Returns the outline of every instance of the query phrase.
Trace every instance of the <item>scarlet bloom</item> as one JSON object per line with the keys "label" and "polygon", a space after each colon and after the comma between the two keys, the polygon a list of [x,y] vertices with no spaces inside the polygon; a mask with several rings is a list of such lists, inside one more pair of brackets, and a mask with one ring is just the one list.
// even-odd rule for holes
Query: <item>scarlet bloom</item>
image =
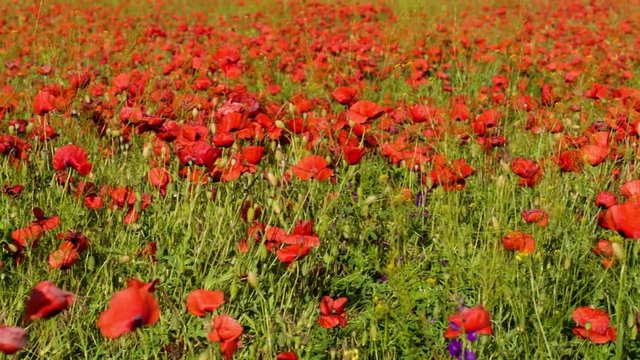
{"label": "scarlet bloom", "polygon": [[164,197],[166,196],[166,191],[167,187],[171,180],[170,174],[165,168],[156,167],[149,170],[148,176],[148,180],[151,185],[155,188],[159,190],[161,195]]}
{"label": "scarlet bloom", "polygon": [[60,269],[64,270],[69,268],[79,260],[79,254],[77,250],[70,246],[61,246],[61,248],[57,250],[50,254],[48,262],[51,267],[55,269]]}
{"label": "scarlet bloom", "polygon": [[347,164],[352,165],[358,164],[362,158],[366,153],[366,149],[361,147],[355,146],[345,146],[343,149],[343,154],[344,158],[347,163]]}
{"label": "scarlet bloom", "polygon": [[52,160],[54,170],[59,171],[63,171],[70,167],[76,170],[82,176],[89,174],[92,168],[92,164],[88,160],[88,155],[82,148],[76,145],[70,144],[58,148],[55,153]]}
{"label": "scarlet bloom", "polygon": [[57,288],[54,284],[48,281],[44,281],[37,284],[31,291],[25,306],[25,320],[30,321],[42,318],[47,319],[71,307],[75,300],[74,294]]}
{"label": "scarlet bloom", "polygon": [[129,281],[126,289],[116,292],[111,299],[108,308],[100,314],[97,324],[103,336],[113,339],[130,332],[142,326],[152,325],[158,321],[160,316],[160,311],[157,303],[152,293],[158,280],[155,280],[146,284],[136,278]]}
{"label": "scarlet bloom", "polygon": [[362,124],[366,122],[370,119],[375,119],[383,114],[384,110],[381,106],[377,104],[367,100],[360,100],[352,105],[346,113],[347,119],[357,124]]}
{"label": "scarlet bloom", "polygon": [[0,325],[0,353],[3,353],[9,355],[13,354],[23,349],[26,345],[28,340],[28,336],[25,330],[19,327],[13,327],[4,325]]}
{"label": "scarlet bloom", "polygon": [[542,227],[546,227],[548,224],[548,213],[541,209],[533,209],[529,210],[522,210],[521,214],[526,223],[535,223]]}
{"label": "scarlet bloom", "polygon": [[512,160],[510,165],[511,169],[517,176],[521,178],[519,184],[522,186],[534,187],[542,178],[542,167],[535,161],[519,157]]}
{"label": "scarlet bloom", "polygon": [[622,185],[620,189],[620,195],[621,195],[630,200],[636,199],[640,199],[640,180],[631,180]]}
{"label": "scarlet bloom", "polygon": [[294,352],[281,352],[283,353],[279,353],[276,358],[278,360],[298,360],[298,357],[296,353]]}
{"label": "scarlet bloom", "polygon": [[640,222],[636,219],[640,218],[640,199],[634,199],[623,203],[611,206],[601,214],[598,219],[598,224],[602,227],[617,232],[624,237],[636,240],[640,239]]}
{"label": "scarlet bloom", "polygon": [[618,202],[616,195],[610,192],[606,191],[600,191],[596,196],[595,202],[596,206],[600,207],[601,208],[607,209],[617,204]]}
{"label": "scarlet bloom", "polygon": [[55,109],[55,96],[48,91],[41,91],[35,96],[33,106],[33,110],[35,114],[41,116]]}
{"label": "scarlet bloom", "polygon": [[614,264],[615,260],[614,250],[613,243],[609,240],[599,240],[595,246],[591,250],[592,253],[598,256],[602,257],[602,266],[605,268],[610,268]]}
{"label": "scarlet bloom", "polygon": [[503,245],[505,250],[512,251],[516,251],[520,254],[532,254],[535,250],[535,243],[534,239],[531,235],[517,231],[515,231],[510,233],[503,238]]}
{"label": "scarlet bloom", "polygon": [[337,87],[331,94],[332,96],[339,104],[346,105],[352,102],[357,94],[357,90],[355,88],[347,87]]}
{"label": "scarlet bloom", "polygon": [[333,170],[328,167],[328,163],[323,157],[316,155],[308,155],[299,161],[297,165],[293,166],[291,170],[295,176],[302,180],[309,180],[313,178],[319,181],[325,181],[333,175]]}
{"label": "scarlet bloom", "polygon": [[347,323],[346,315],[344,309],[345,306],[348,301],[347,297],[341,297],[334,300],[334,299],[328,296],[323,296],[320,303],[320,310],[321,314],[318,320],[319,325],[324,328],[330,329],[340,325],[341,329],[345,327]]}
{"label": "scarlet bloom", "polygon": [[264,154],[265,150],[263,146],[248,146],[242,149],[243,157],[246,163],[253,165],[257,165],[261,160]]}
{"label": "scarlet bloom", "polygon": [[449,326],[443,335],[447,338],[456,338],[462,334],[487,335],[491,335],[492,331],[490,321],[490,313],[481,305],[471,308],[464,307],[455,314],[448,317]]}
{"label": "scarlet bloom", "polygon": [[222,292],[202,289],[191,291],[187,297],[186,303],[188,311],[193,315],[200,317],[204,317],[207,312],[213,312],[224,303],[224,295]]}
{"label": "scarlet bloom", "polygon": [[605,311],[591,307],[579,307],[574,310],[572,317],[578,326],[571,331],[577,336],[584,339],[588,339],[597,344],[604,344],[608,342],[616,340],[616,331],[615,327],[610,327],[610,320],[609,316]]}
{"label": "scarlet bloom", "polygon": [[219,315],[214,318],[211,330],[208,335],[208,339],[213,342],[220,342],[221,347],[221,351],[225,359],[231,359],[238,347],[241,335],[243,334],[244,328],[234,319],[227,315]]}

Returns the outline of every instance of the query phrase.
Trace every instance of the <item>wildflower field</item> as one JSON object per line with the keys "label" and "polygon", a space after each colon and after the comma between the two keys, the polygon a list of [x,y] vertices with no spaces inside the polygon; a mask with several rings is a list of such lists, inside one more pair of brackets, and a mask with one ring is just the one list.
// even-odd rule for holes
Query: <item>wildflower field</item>
{"label": "wildflower field", "polygon": [[508,1],[377,0],[143,1],[41,1],[0,2],[0,313],[0,356],[27,359],[609,359],[640,359],[640,61],[640,1]]}

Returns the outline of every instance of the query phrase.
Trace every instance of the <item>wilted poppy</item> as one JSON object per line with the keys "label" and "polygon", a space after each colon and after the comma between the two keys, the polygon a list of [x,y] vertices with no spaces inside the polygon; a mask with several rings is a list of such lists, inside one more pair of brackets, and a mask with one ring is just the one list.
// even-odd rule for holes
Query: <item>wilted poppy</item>
{"label": "wilted poppy", "polygon": [[201,317],[205,316],[206,313],[215,311],[220,306],[224,303],[224,295],[222,292],[202,289],[191,291],[187,297],[186,303],[188,311],[193,315]]}
{"label": "wilted poppy", "polygon": [[133,279],[128,282],[127,288],[119,291],[114,294],[111,299],[108,308],[99,315],[97,325],[100,329],[102,335],[112,339],[133,331],[139,327],[153,325],[159,320],[160,314],[160,310],[156,301],[152,293],[158,281],[158,279],[148,283],[144,283],[137,279]]}
{"label": "wilted poppy", "polygon": [[47,319],[71,307],[75,300],[74,294],[57,288],[54,284],[48,281],[44,281],[39,283],[31,289],[30,293],[25,305],[25,312],[24,319],[30,321],[35,320],[40,318]]}

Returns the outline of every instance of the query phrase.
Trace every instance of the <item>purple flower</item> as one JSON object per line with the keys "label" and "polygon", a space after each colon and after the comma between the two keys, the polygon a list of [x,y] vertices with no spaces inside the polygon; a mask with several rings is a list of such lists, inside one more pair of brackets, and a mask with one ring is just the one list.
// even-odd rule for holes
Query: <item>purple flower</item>
{"label": "purple flower", "polygon": [[461,341],[456,339],[453,339],[449,344],[447,348],[447,350],[451,356],[458,359],[462,356],[463,350],[463,345]]}
{"label": "purple flower", "polygon": [[464,352],[464,360],[476,360],[476,354],[472,351],[468,349],[465,349]]}
{"label": "purple flower", "polygon": [[475,342],[478,338],[477,332],[469,332],[471,333],[467,333],[467,339],[471,342]]}

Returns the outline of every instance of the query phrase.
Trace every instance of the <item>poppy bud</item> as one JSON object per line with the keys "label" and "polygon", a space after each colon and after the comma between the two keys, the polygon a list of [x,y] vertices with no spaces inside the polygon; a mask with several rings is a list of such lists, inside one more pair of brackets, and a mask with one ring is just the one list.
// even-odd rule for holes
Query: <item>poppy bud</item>
{"label": "poppy bud", "polygon": [[277,161],[279,161],[279,162],[283,160],[284,156],[281,150],[279,149],[278,148],[275,152],[274,156]]}
{"label": "poppy bud", "polygon": [[492,217],[491,220],[492,226],[496,231],[500,230],[500,224],[497,218],[496,217]]}
{"label": "poppy bud", "polygon": [[274,174],[270,172],[269,171],[266,175],[267,180],[269,183],[271,185],[275,187],[279,186],[278,185],[278,180]]}
{"label": "poppy bud", "polygon": [[15,127],[11,126],[8,129],[9,136],[10,135],[15,135],[16,130]]}
{"label": "poppy bud", "polygon": [[377,336],[378,332],[376,324],[372,323],[370,329],[369,334],[371,338],[372,341],[377,341]]}
{"label": "poppy bud", "polygon": [[230,287],[230,299],[234,299],[236,296],[238,292],[238,287],[236,282],[233,282]]}
{"label": "poppy bud", "polygon": [[364,202],[365,205],[369,205],[375,202],[377,198],[375,195],[371,195],[367,197]]}
{"label": "poppy bud", "polygon": [[199,109],[195,108],[193,109],[191,114],[194,119],[196,119],[198,115],[198,110]]}
{"label": "poppy bud", "polygon": [[251,208],[247,209],[247,216],[246,214],[247,222],[249,223],[253,222],[255,214],[255,210],[253,207],[249,207]]}
{"label": "poppy bud", "polygon": [[286,126],[283,121],[279,120],[277,120],[274,122],[276,127],[280,129],[284,129]]}
{"label": "poppy bud", "polygon": [[118,260],[120,264],[124,264],[129,262],[130,261],[130,257],[126,255],[124,255],[120,257],[119,260]]}
{"label": "poppy bud", "polygon": [[618,242],[612,242],[612,245],[614,257],[620,260],[624,259],[625,255],[624,252],[624,248],[622,244]]}
{"label": "poppy bud", "polygon": [[252,287],[257,288],[258,286],[258,279],[256,275],[253,271],[248,271],[247,274],[247,281]]}
{"label": "poppy bud", "polygon": [[25,131],[28,133],[32,132],[34,127],[34,124],[30,122],[30,123],[26,125],[28,126],[26,126]]}

